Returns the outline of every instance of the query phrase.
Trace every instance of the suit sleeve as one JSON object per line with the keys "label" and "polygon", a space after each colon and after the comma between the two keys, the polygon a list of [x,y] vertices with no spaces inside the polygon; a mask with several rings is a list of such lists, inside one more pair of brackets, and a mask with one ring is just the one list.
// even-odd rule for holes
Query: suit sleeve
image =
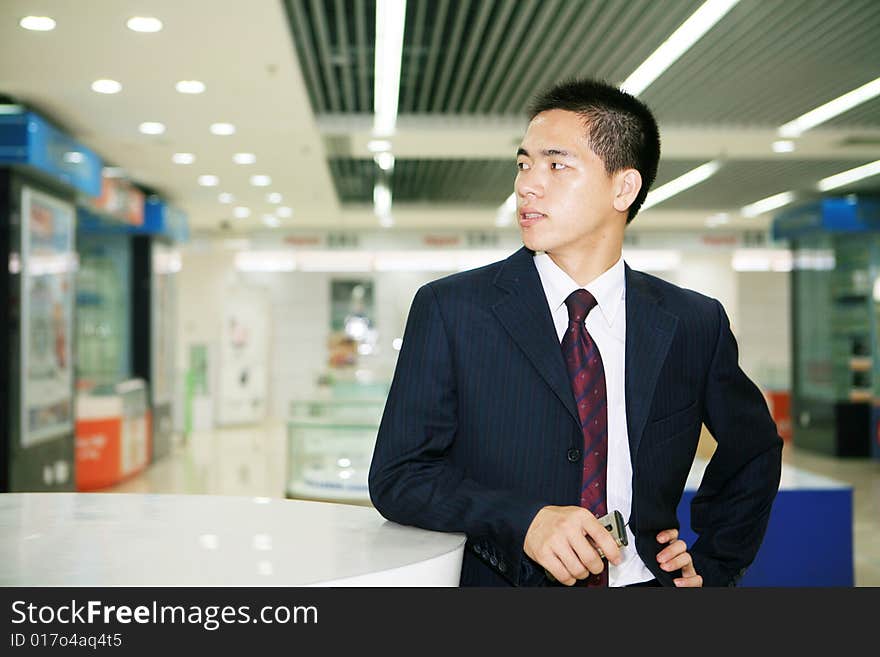
{"label": "suit sleeve", "polygon": [[437,531],[466,533],[496,570],[517,585],[534,570],[523,551],[524,538],[530,523],[544,503],[523,498],[512,491],[488,488],[467,477],[463,469],[452,462],[450,455],[457,432],[457,401],[455,357],[435,292],[429,284],[418,291],[411,307],[397,364],[379,430],[369,475],[369,488],[372,503],[385,518],[400,523]]}
{"label": "suit sleeve", "polygon": [[762,541],[769,521],[771,506],[777,492],[780,480],[782,443],[761,392],[739,367],[737,345],[723,307],[716,301],[719,331],[707,378],[703,415],[705,424],[717,442],[717,448],[710,461],[691,507],[691,525],[699,537],[691,549],[695,567],[707,585],[735,585],[755,557]]}

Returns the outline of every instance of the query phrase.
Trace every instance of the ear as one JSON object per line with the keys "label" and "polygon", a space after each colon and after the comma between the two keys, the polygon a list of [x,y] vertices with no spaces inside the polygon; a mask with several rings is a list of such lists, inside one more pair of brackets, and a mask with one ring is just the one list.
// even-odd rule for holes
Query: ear
{"label": "ear", "polygon": [[626,212],[635,200],[642,186],[642,177],[638,171],[630,168],[621,170],[615,174],[614,181],[615,197],[614,195],[613,205],[616,210],[620,212]]}

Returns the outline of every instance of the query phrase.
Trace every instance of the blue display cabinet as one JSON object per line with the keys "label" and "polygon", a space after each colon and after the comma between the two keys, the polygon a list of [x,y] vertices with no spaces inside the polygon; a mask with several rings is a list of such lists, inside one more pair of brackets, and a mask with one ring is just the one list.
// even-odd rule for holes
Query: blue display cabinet
{"label": "blue display cabinet", "polygon": [[0,349],[5,356],[0,372],[0,491],[72,491],[75,485],[74,434],[74,284],[77,266],[75,235],[75,195],[99,195],[102,163],[96,154],[33,112],[17,106],[5,106],[0,114],[0,263],[0,326]]}

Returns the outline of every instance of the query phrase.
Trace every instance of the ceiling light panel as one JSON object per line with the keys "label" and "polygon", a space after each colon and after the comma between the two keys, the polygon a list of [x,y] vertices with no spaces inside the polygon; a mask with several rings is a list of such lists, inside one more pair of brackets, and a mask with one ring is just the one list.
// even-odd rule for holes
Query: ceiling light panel
{"label": "ceiling light panel", "polygon": [[91,85],[91,89],[97,93],[112,95],[118,93],[122,90],[122,85],[117,81],[110,79],[97,79]]}
{"label": "ceiling light panel", "polygon": [[139,131],[144,134],[151,135],[159,135],[163,134],[166,130],[165,125],[159,122],[142,122],[139,127]]}
{"label": "ceiling light panel", "polygon": [[796,137],[807,131],[840,115],[861,104],[880,96],[880,77],[871,81],[816,108],[779,127],[779,135],[786,137]]}
{"label": "ceiling light panel", "polygon": [[175,88],[179,93],[188,94],[200,94],[204,92],[206,88],[205,84],[203,82],[196,80],[181,80],[176,83]]}
{"label": "ceiling light panel", "polygon": [[256,158],[255,154],[251,153],[243,153],[237,153],[233,155],[233,162],[237,164],[244,165],[248,165],[256,163]]}
{"label": "ceiling light panel", "polygon": [[136,16],[129,19],[126,23],[126,25],[130,30],[141,33],[154,33],[160,31],[164,27],[160,19],[154,17]]}
{"label": "ceiling light panel", "polygon": [[820,191],[827,191],[849,185],[853,183],[873,176],[880,175],[880,160],[879,160],[824,178],[818,182],[817,187]]}
{"label": "ceiling light panel", "polygon": [[50,31],[55,29],[56,25],[56,21],[50,17],[44,16],[27,16],[20,19],[19,23],[20,27],[30,31]]}
{"label": "ceiling light panel", "polygon": [[215,135],[222,136],[229,136],[235,134],[236,130],[235,125],[228,123],[213,123],[209,128],[211,133]]}

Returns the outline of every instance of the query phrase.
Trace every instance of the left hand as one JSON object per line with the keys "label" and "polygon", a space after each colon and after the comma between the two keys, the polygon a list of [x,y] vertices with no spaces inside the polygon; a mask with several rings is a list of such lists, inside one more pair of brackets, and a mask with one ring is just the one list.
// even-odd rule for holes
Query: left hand
{"label": "left hand", "polygon": [[682,577],[673,580],[676,587],[702,587],[703,583],[702,577],[696,573],[692,558],[688,552],[686,543],[678,538],[678,530],[671,529],[660,532],[657,536],[657,543],[669,544],[657,554],[657,560],[663,570],[668,572],[681,569]]}

